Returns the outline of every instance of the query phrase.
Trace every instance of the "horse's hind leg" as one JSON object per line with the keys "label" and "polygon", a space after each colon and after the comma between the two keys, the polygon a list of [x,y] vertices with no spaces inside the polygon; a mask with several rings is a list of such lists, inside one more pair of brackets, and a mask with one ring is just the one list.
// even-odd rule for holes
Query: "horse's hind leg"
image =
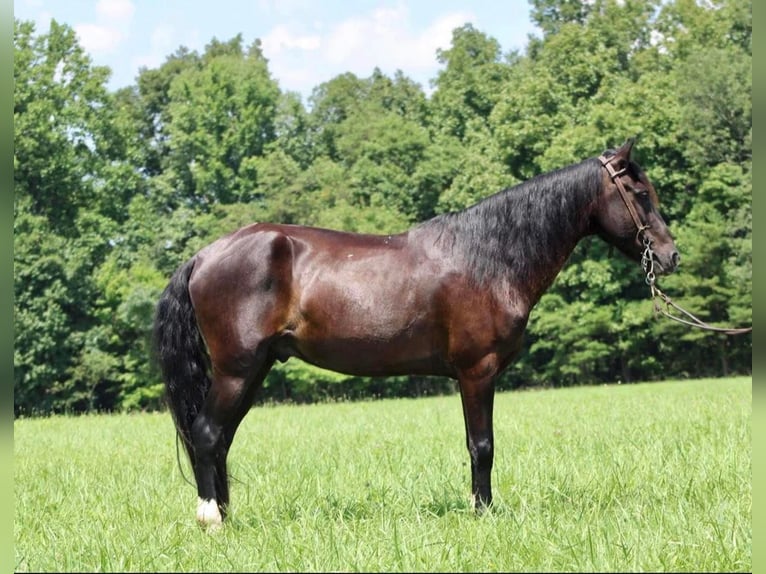
{"label": "horse's hind leg", "polygon": [[213,382],[203,407],[192,426],[192,437],[195,453],[195,474],[198,490],[197,520],[200,524],[214,529],[222,524],[229,502],[229,485],[226,461],[229,449],[238,426],[251,407],[254,395],[274,361],[261,361],[261,365],[246,377],[222,375],[214,370]]}
{"label": "horse's hind leg", "polygon": [[[194,469],[198,492],[197,520],[201,525],[213,528],[222,525],[223,515],[219,503],[219,492],[228,488],[221,488],[222,481],[226,484],[228,480],[225,473],[226,445],[224,430],[228,418],[232,416],[232,410],[239,398],[244,392],[245,382],[243,378],[219,376],[214,376],[210,390],[202,409],[192,424],[191,433],[195,456],[195,464]],[[224,470],[223,476],[221,472],[222,466]]]}
{"label": "horse's hind leg", "polygon": [[[246,382],[247,387],[245,397],[239,403],[237,408],[233,411],[233,415],[224,426],[223,437],[226,457],[232,444],[237,428],[252,406],[255,394],[273,365],[274,360],[270,359],[263,362],[259,368]],[[217,468],[217,477],[222,477],[217,486],[218,501],[224,517],[230,501],[228,476],[225,456]]]}

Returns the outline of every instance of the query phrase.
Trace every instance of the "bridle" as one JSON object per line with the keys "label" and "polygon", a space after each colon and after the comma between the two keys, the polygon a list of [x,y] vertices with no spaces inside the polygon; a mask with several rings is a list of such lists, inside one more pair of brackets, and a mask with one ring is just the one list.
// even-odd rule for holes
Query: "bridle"
{"label": "bridle", "polygon": [[[606,170],[619,192],[637,229],[636,238],[641,241],[644,248],[641,259],[641,265],[645,275],[645,280],[650,289],[655,315],[660,314],[680,323],[690,326],[731,335],[745,334],[753,331],[751,327],[739,328],[717,327],[709,324],[701,320],[675,303],[656,286],[656,276],[654,272],[654,253],[652,249],[652,241],[646,231],[650,226],[642,222],[633,204],[629,199],[627,190],[619,177],[627,171],[627,166],[617,171],[612,164],[614,156],[608,158],[602,155],[598,159]],[[688,319],[681,318],[669,312],[671,307],[684,314]],[[658,299],[665,303],[665,308],[659,303]]]}
{"label": "bridle", "polygon": [[603,155],[598,158],[602,165],[607,171],[610,177],[615,184],[624,202],[633,221],[637,228],[637,238],[640,239],[645,246],[652,242],[644,232],[650,227],[648,224],[643,224],[640,219],[633,204],[629,200],[625,187],[619,177],[628,171],[626,166],[617,171],[611,163],[614,157],[607,158]]}
{"label": "bridle", "polygon": [[627,166],[617,171],[612,164],[614,157],[608,158],[602,155],[598,158],[618,190],[637,229],[636,239],[640,241],[644,247],[641,262],[642,267],[646,276],[647,284],[654,288],[656,278],[653,270],[654,262],[654,253],[651,247],[652,241],[646,231],[651,226],[642,222],[633,204],[629,199],[627,191],[619,176],[627,172]]}

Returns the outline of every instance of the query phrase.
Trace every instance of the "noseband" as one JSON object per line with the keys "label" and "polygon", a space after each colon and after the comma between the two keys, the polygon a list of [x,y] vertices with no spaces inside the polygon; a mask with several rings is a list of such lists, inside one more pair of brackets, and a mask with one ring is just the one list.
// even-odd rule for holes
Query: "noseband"
{"label": "noseband", "polygon": [[[601,155],[598,159],[606,170],[619,192],[637,229],[636,238],[641,240],[644,248],[641,259],[641,265],[645,274],[645,281],[650,287],[655,314],[661,314],[677,322],[706,330],[720,332],[730,335],[736,335],[752,332],[752,327],[740,328],[717,327],[708,324],[698,318],[675,303],[655,285],[656,277],[654,271],[654,253],[651,247],[652,241],[645,231],[651,226],[642,223],[635,208],[629,199],[627,191],[619,176],[627,172],[627,166],[617,171],[612,164],[613,157],[609,158]],[[671,307],[683,313],[689,320],[674,315],[669,311]],[[658,302],[657,298],[666,304],[664,309]]]}

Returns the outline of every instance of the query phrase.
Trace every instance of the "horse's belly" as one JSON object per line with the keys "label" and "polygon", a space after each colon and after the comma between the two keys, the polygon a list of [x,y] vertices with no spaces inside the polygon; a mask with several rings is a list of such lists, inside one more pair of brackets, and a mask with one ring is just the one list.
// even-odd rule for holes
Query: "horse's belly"
{"label": "horse's belly", "polygon": [[287,336],[284,346],[288,356],[296,356],[314,365],[334,371],[363,376],[381,376],[411,374],[447,374],[442,341],[437,338],[436,331],[430,323],[422,318],[396,328],[389,322],[381,322],[361,315],[356,321],[344,320],[343,316],[325,326],[308,325]]}
{"label": "horse's belly", "polygon": [[331,345],[326,342],[319,347],[299,349],[293,354],[309,363],[319,367],[341,373],[362,376],[428,375],[447,375],[451,374],[442,358],[433,354],[417,354],[405,349],[395,349],[390,345],[385,346],[375,345],[371,347],[358,341],[347,342]]}
{"label": "horse's belly", "polygon": [[308,280],[296,282],[297,304],[291,323],[292,330],[287,338],[290,354],[327,369],[356,375],[445,374],[446,333],[434,306],[435,296],[440,284],[439,274],[425,265],[409,270],[406,258],[395,262],[386,254],[334,267],[332,273],[307,273]]}

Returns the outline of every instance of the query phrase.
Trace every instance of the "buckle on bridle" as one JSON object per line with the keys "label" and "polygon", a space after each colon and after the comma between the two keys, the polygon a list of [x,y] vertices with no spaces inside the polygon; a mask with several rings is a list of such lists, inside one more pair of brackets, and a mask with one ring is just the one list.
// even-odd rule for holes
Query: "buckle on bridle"
{"label": "buckle on bridle", "polygon": [[605,169],[606,168],[613,182],[615,178],[623,174],[627,171],[627,167],[624,167],[618,171],[615,171],[614,167],[611,164],[614,158],[614,155],[608,158],[602,155],[598,158]]}

